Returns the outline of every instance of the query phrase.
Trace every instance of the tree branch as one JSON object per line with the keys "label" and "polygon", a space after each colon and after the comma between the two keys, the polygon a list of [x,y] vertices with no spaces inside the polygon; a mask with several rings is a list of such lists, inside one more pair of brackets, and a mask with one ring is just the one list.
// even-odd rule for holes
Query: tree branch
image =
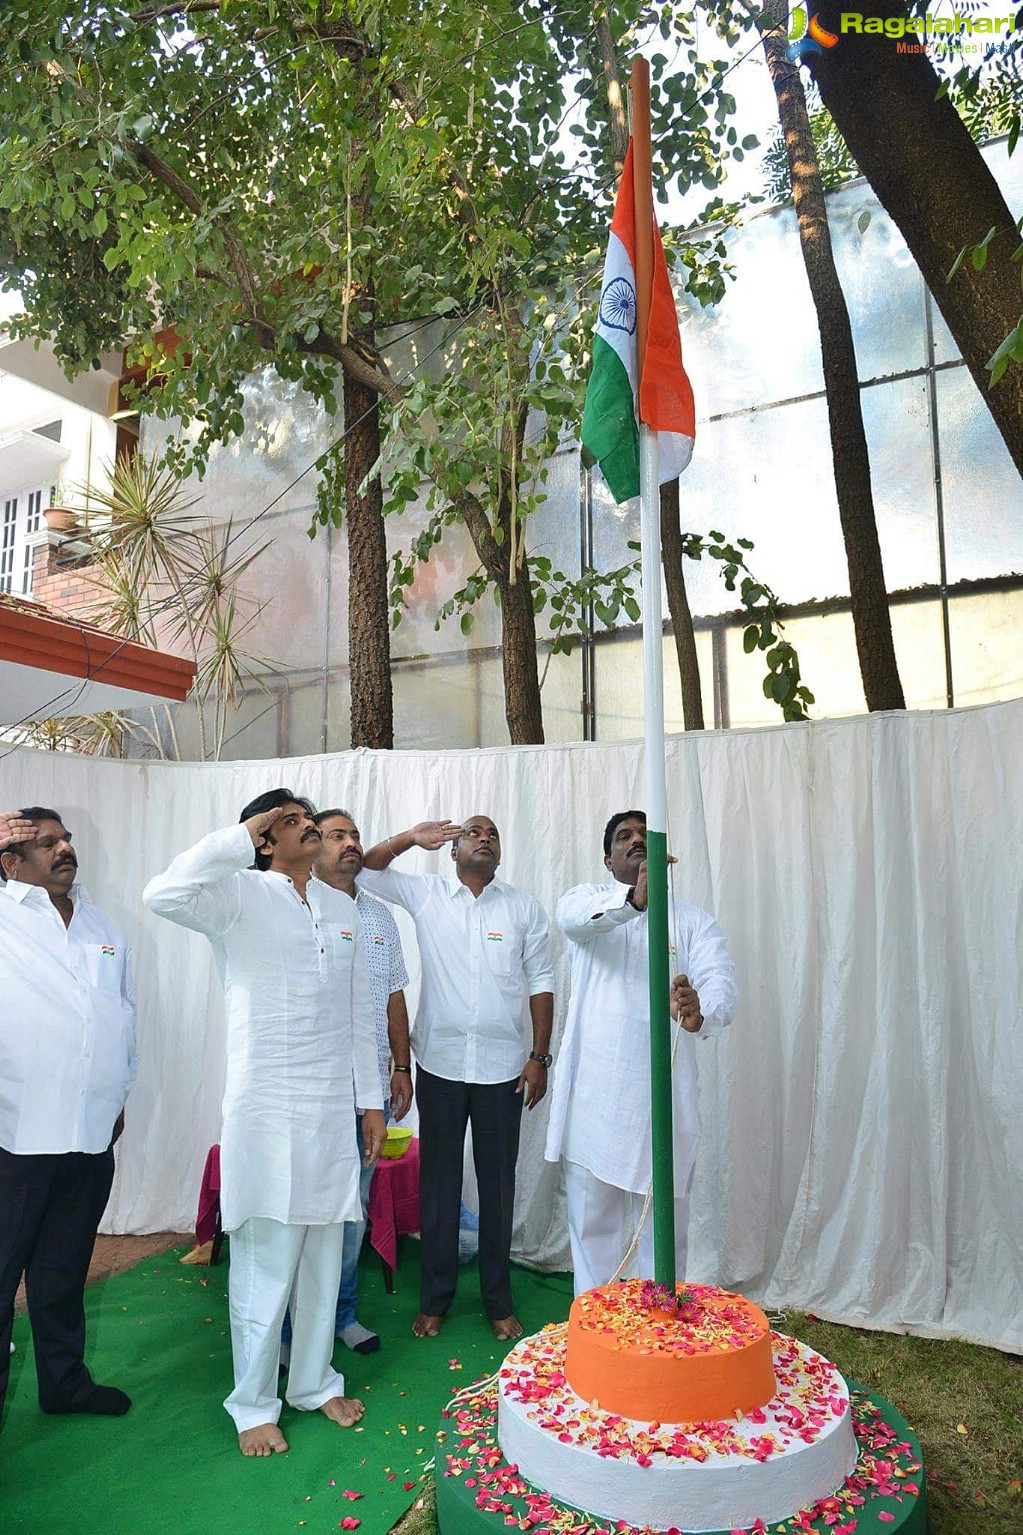
{"label": "tree branch", "polygon": [[[316,339],[307,343],[302,337],[297,341],[298,350],[334,358],[349,375],[393,403],[401,398],[402,390],[395,382],[379,356],[368,357],[351,345],[343,343],[321,329]],[[278,341],[278,332],[260,312],[256,284],[245,252],[227,221],[221,218],[212,222],[223,238],[246,308],[246,322],[263,348],[272,352]],[[165,160],[139,139],[127,138],[121,141],[125,150],[197,218],[203,216],[204,206],[201,197]],[[208,274],[222,280],[220,274]]]}
{"label": "tree branch", "polygon": [[603,68],[611,138],[611,156],[616,180],[622,175],[628,145],[629,135],[627,117],[622,90],[618,55],[608,17],[604,14],[597,18],[595,25],[596,38]]}

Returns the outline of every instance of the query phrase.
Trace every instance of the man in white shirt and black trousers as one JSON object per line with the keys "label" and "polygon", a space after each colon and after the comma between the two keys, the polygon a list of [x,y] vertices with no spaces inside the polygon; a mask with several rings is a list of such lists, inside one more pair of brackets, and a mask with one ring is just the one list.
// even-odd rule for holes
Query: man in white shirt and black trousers
{"label": "man in white shirt and black trousers", "polygon": [[[421,1309],[412,1326],[417,1337],[438,1335],[456,1289],[465,1124],[471,1123],[474,1160],[479,1188],[479,1272],[484,1310],[499,1341],[518,1338],[523,1330],[512,1308],[510,1250],[521,1110],[534,1108],[546,1094],[553,1009],[553,977],[548,948],[548,918],[537,899],[495,878],[501,854],[499,831],[490,817],[476,814],[460,825],[449,820],[426,822],[385,839],[366,853],[359,886],[407,909],[415,923],[422,968],[421,992],[411,1042],[417,1065],[416,1090],[420,1122]],[[453,876],[399,874],[388,865],[412,846],[436,850],[451,842]]]}
{"label": "man in white shirt and black trousers", "polygon": [[123,1106],[136,1072],[135,1005],[130,956],[124,935],[76,882],[77,859],[60,812],[36,806],[0,815],[0,965],[3,977],[3,1012],[0,1024],[0,1413],[7,1387],[14,1301],[23,1272],[36,1362],[39,1403],[44,1412],[123,1415],[132,1404],[123,1390],[95,1384],[85,1364],[84,1290],[98,1227],[109,1196],[114,1170],[113,1144],[123,1129]]}

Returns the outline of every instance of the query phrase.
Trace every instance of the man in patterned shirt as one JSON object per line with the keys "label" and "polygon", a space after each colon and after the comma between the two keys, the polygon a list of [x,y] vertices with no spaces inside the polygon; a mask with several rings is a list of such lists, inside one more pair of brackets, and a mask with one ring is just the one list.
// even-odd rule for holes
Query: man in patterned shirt
{"label": "man in patterned shirt", "polygon": [[[320,812],[314,819],[322,837],[321,850],[314,865],[315,877],[355,899],[361,918],[375,1008],[379,1062],[385,1107],[389,1099],[392,1119],[400,1120],[408,1113],[413,1097],[408,1016],[403,989],[408,981],[398,930],[388,906],[355,886],[364,861],[359,831],[351,815],[346,810],[332,809]],[[356,1320],[359,1255],[366,1225],[365,1219],[373,1168],[364,1169],[360,1189],[364,1219],[346,1224],[343,1265],[337,1307],[336,1334],[348,1347],[367,1355],[380,1347],[379,1337]],[[355,1133],[361,1147],[361,1121],[357,1114]]]}

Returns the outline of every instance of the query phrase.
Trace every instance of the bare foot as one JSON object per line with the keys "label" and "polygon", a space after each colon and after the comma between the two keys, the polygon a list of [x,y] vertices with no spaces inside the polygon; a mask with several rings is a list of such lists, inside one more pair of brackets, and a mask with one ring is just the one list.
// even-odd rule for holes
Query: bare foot
{"label": "bare foot", "polygon": [[365,1409],[362,1400],[348,1397],[333,1397],[321,1405],[320,1410],[331,1420],[343,1427],[352,1426],[362,1418]]}
{"label": "bare foot", "polygon": [[418,1337],[435,1337],[440,1333],[444,1320],[443,1316],[432,1315],[421,1312],[416,1317],[412,1325],[413,1334]]}
{"label": "bare foot", "polygon": [[515,1340],[523,1335],[523,1327],[515,1315],[511,1314],[507,1317],[500,1319],[492,1319],[491,1324],[494,1335],[500,1341]]}
{"label": "bare foot", "polygon": [[240,1432],[238,1436],[241,1453],[248,1457],[263,1457],[287,1451],[289,1447],[287,1442],[276,1424],[267,1423]]}

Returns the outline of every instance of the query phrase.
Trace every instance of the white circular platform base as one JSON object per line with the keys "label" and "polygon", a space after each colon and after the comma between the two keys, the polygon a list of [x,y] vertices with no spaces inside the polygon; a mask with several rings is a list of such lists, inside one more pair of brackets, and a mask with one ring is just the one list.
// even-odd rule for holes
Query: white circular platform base
{"label": "white circular platform base", "polygon": [[507,1355],[498,1380],[498,1437],[504,1457],[529,1482],[569,1505],[636,1526],[712,1531],[780,1521],[834,1493],[851,1473],[858,1457],[847,1388],[836,1367],[794,1338],[771,1334],[778,1393],[765,1407],[737,1420],[691,1424],[650,1424],[617,1416],[588,1405],[571,1390],[564,1377],[565,1327],[556,1327],[524,1339]]}

